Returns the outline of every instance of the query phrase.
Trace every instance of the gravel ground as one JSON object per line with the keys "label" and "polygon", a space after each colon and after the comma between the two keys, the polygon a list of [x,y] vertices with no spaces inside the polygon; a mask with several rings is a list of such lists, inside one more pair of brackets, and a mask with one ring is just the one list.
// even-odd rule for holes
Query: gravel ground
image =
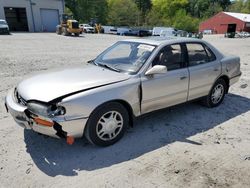
{"label": "gravel ground", "polygon": [[209,41],[225,54],[233,54],[241,57],[243,75],[240,81],[231,88],[222,105],[212,110],[196,104],[190,104],[174,107],[149,114],[138,119],[134,128],[129,129],[127,133],[121,141],[111,147],[103,148],[92,146],[82,139],[76,140],[75,145],[69,146],[64,141],[40,136],[31,131],[24,130],[16,125],[10,116],[5,111],[3,102],[8,90],[13,87],[27,75],[33,73],[63,66],[79,65],[94,57],[111,44],[124,37],[108,35],[85,35],[79,38],[58,36],[54,34],[28,33],[18,33],[8,36],[0,36],[0,138],[0,187],[109,187],[198,187],[250,187],[250,70],[250,39],[226,39],[221,36],[205,36],[204,40]]}

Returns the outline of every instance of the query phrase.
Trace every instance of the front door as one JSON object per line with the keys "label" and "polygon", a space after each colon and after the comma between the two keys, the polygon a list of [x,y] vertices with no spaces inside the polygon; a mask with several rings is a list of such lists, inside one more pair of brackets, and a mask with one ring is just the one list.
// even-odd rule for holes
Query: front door
{"label": "front door", "polygon": [[142,114],[159,109],[188,101],[187,100],[189,79],[189,74],[188,70],[186,66],[182,45],[178,44],[170,45],[163,47],[152,63],[152,67],[155,65],[163,65],[167,66],[168,71],[166,73],[150,75],[150,76],[143,75],[141,79],[142,81],[142,97],[141,110]]}

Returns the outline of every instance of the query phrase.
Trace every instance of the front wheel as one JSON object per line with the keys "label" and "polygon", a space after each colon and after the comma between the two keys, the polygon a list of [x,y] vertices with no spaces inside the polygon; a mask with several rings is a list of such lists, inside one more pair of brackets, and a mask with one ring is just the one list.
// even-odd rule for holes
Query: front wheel
{"label": "front wheel", "polygon": [[127,111],[125,107],[119,103],[113,102],[111,102],[103,105],[97,108],[91,115],[87,123],[85,131],[85,135],[89,142],[96,145],[101,146],[108,146],[113,144],[120,140],[124,134],[124,133],[128,126],[129,122],[129,116]]}
{"label": "front wheel", "polygon": [[227,87],[225,81],[222,79],[218,79],[213,86],[209,94],[204,100],[204,102],[206,106],[211,108],[214,107],[219,106],[222,102],[224,98],[225,94],[227,90]]}
{"label": "front wheel", "polygon": [[70,34],[67,30],[67,28],[62,28],[62,35],[65,36],[69,36]]}

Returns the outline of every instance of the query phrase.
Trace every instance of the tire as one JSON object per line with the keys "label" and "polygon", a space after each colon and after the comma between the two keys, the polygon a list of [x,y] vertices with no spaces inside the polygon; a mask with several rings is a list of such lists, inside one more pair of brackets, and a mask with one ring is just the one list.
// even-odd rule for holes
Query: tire
{"label": "tire", "polygon": [[79,37],[79,33],[77,33],[73,34],[77,37]]}
{"label": "tire", "polygon": [[105,146],[109,146],[115,143],[121,139],[123,137],[124,133],[128,126],[129,122],[129,115],[125,107],[119,103],[114,102],[110,102],[103,105],[97,108],[91,115],[87,123],[84,133],[89,142],[95,145],[104,147]]}
{"label": "tire", "polygon": [[227,90],[227,86],[225,81],[222,79],[218,79],[213,86],[208,96],[204,99],[204,103],[207,107],[211,108],[219,106],[222,102],[224,98],[225,94]]}
{"label": "tire", "polygon": [[62,35],[65,36],[69,36],[69,33],[65,27],[63,27],[62,30]]}
{"label": "tire", "polygon": [[56,30],[56,34],[59,35],[63,34],[62,33],[61,28],[57,28]]}

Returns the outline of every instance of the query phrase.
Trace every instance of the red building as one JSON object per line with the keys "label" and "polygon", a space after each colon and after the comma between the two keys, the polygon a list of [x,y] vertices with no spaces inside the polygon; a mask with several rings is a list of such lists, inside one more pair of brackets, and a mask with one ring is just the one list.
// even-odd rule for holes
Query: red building
{"label": "red building", "polygon": [[227,32],[243,31],[250,32],[250,14],[235,13],[229,12],[221,12],[205,21],[201,23],[200,22],[199,30],[200,32],[218,34],[223,34]]}

